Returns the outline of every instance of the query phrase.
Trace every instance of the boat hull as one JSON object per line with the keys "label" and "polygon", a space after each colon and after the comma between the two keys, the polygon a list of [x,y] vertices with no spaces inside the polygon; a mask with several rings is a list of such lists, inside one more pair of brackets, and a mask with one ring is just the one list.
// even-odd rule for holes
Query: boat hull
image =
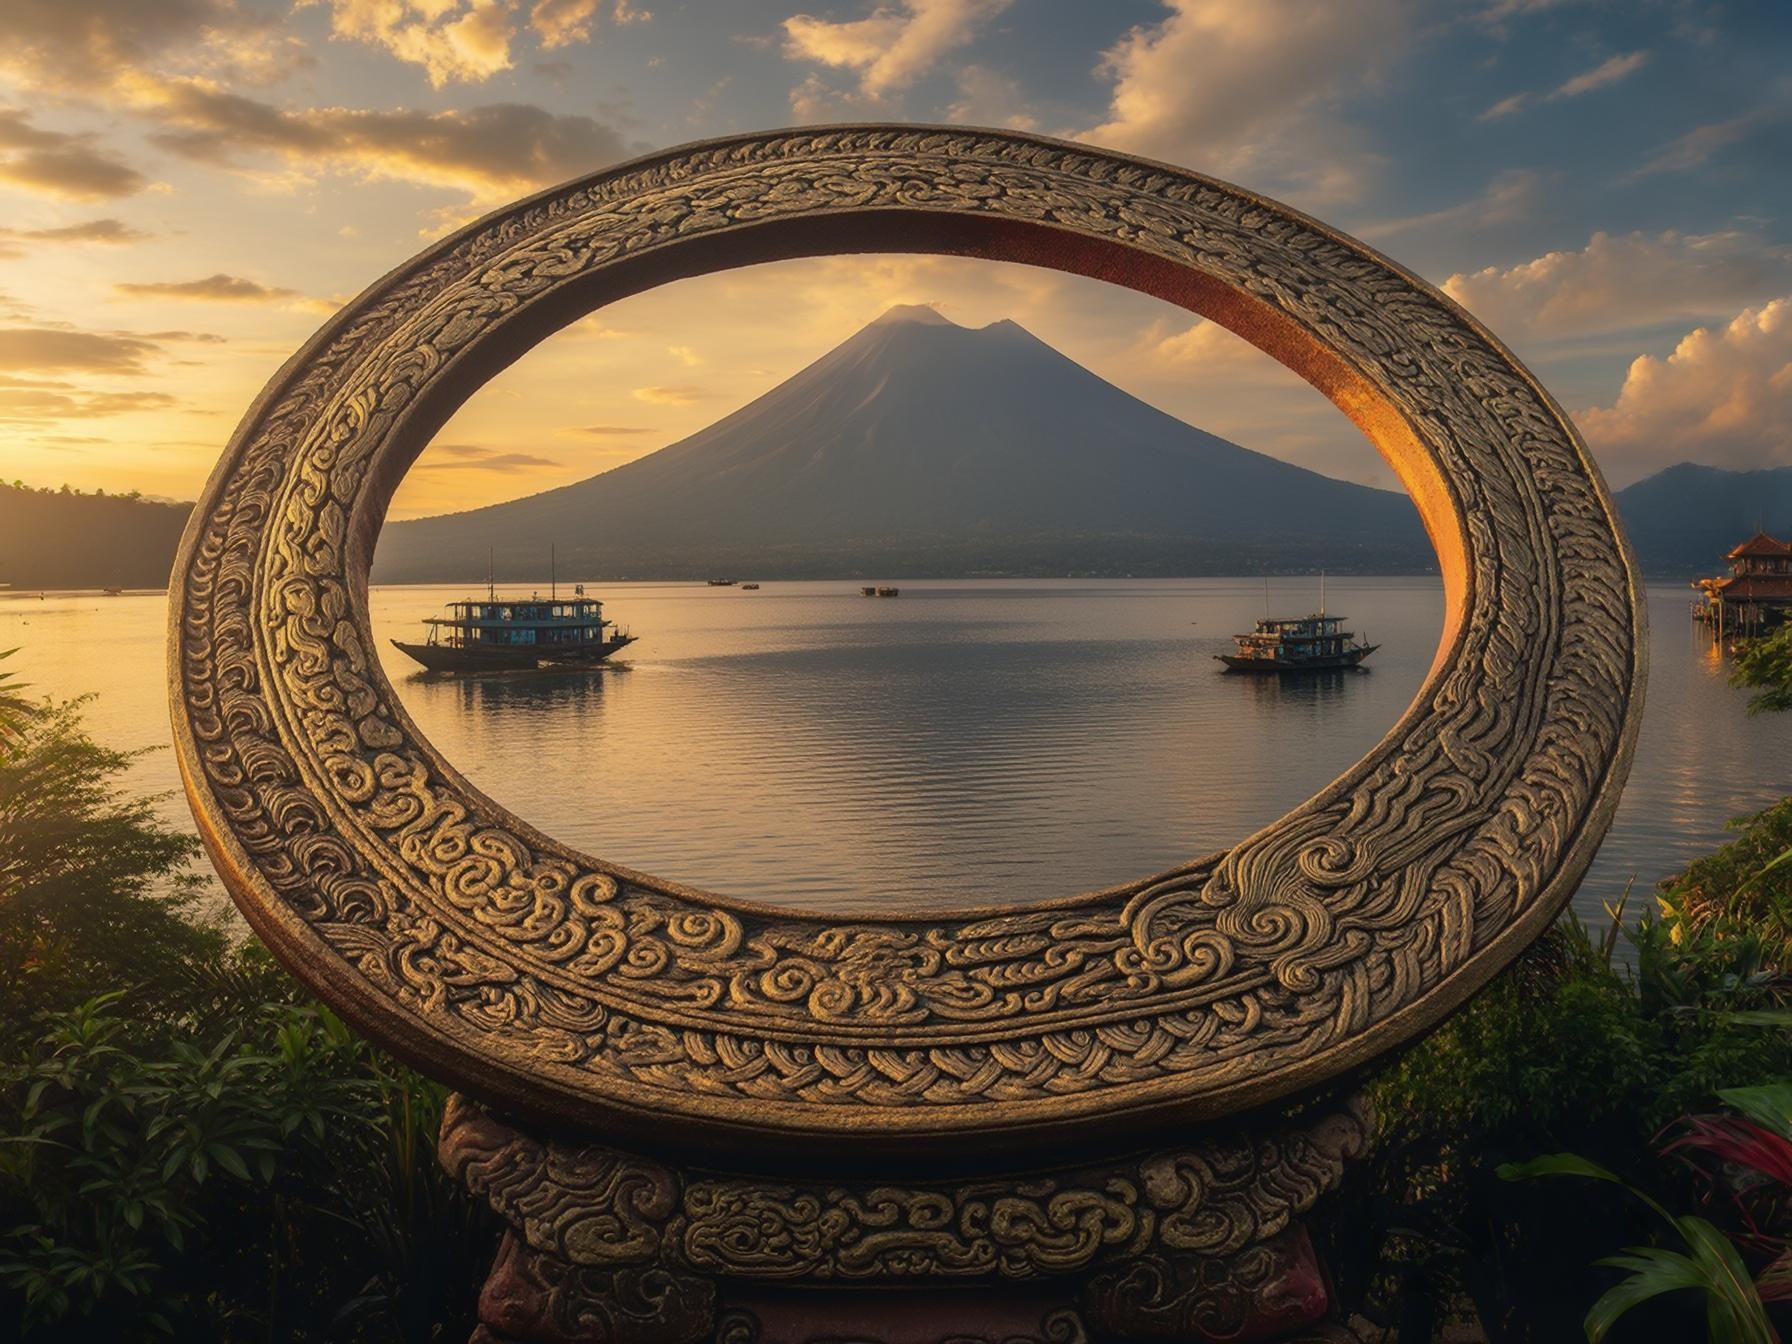
{"label": "boat hull", "polygon": [[1380,646],[1361,646],[1336,654],[1297,660],[1289,659],[1263,659],[1232,655],[1215,655],[1216,659],[1226,665],[1226,671],[1257,674],[1291,674],[1356,668]]}
{"label": "boat hull", "polygon": [[586,666],[598,664],[633,642],[633,636],[618,636],[601,642],[552,648],[504,647],[466,647],[437,644],[416,644],[393,640],[394,646],[430,671],[461,672],[527,670],[542,666]]}

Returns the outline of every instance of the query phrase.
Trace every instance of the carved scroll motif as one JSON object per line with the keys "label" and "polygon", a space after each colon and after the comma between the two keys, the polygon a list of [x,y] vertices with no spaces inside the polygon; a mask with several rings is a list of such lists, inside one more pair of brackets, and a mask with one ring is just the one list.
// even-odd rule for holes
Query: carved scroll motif
{"label": "carved scroll motif", "polygon": [[[232,894],[287,963],[364,1028],[458,1084],[522,1110],[570,1121],[720,1125],[812,1134],[1000,1135],[1136,1116],[1225,1113],[1320,1083],[1437,1020],[1540,932],[1570,891],[1607,825],[1631,750],[1642,679],[1634,580],[1605,491],[1567,420],[1505,351],[1442,296],[1345,237],[1250,193],[1187,172],[1021,135],[874,126],[743,138],[672,152],[568,185],[468,227],[350,304],[272,384],[241,427],[192,521],[176,574],[174,657],[177,739],[191,797]],[[1318,797],[1228,852],[1105,896],[1049,907],[1018,891],[1016,912],[947,920],[829,919],[742,907],[615,871],[537,833],[471,788],[419,737],[376,665],[361,587],[372,530],[434,410],[470,390],[468,371],[536,308],[570,314],[577,296],[659,267],[682,273],[835,245],[848,224],[900,244],[896,221],[963,234],[964,250],[1044,261],[1097,245],[1138,261],[1142,289],[1162,288],[1165,265],[1291,324],[1413,436],[1444,493],[1425,503],[1433,528],[1461,528],[1457,638],[1411,711],[1377,749]],[[1121,1234],[1126,1209],[1097,1206],[1049,1215],[1037,1244]],[[798,231],[819,221],[836,229],[820,244]]]}

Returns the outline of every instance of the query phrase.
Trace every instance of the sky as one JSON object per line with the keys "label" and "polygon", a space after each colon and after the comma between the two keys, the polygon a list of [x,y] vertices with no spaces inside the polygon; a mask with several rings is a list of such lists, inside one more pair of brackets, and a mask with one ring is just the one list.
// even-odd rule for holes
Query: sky
{"label": "sky", "polygon": [[[1792,464],[1792,0],[842,0],[4,0],[0,5],[0,480],[193,498],[259,387],[336,307],[445,232],[532,191],[652,150],[729,132],[843,121],[947,122],[1031,130],[1175,162],[1283,200],[1367,241],[1446,290],[1508,342],[1571,413],[1615,486],[1685,459],[1738,469]],[[678,440],[769,389],[896,303],[930,303],[965,326],[1011,318],[1135,396],[1243,445],[1344,478],[1392,486],[1391,474],[1334,407],[1266,357],[1188,312],[1096,282],[1013,265],[919,257],[837,257],[788,262],[680,282],[601,309],[546,342],[483,388],[444,429],[402,485],[391,516],[419,516],[511,498],[588,477]]]}

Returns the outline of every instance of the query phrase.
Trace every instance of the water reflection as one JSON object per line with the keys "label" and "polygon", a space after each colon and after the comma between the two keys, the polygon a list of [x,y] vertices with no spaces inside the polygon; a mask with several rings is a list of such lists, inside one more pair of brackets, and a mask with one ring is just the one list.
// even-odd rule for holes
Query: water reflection
{"label": "water reflection", "polygon": [[695,588],[611,586],[608,609],[643,638],[602,675],[600,698],[569,699],[536,676],[517,680],[505,699],[412,676],[402,687],[416,720],[477,785],[559,837],[618,862],[750,899],[855,908],[923,908],[1055,897],[1147,874],[1224,846],[1287,810],[1352,763],[1401,713],[1428,665],[1442,615],[1439,595],[1425,581],[1393,586],[1411,619],[1410,645],[1391,654],[1383,674],[1333,673],[1282,679],[1224,674],[1212,655],[1232,646],[1225,632],[1250,628],[1262,590],[1208,581],[1128,584],[905,584],[901,601],[868,604],[844,585],[788,584],[753,595]]}
{"label": "water reflection", "polygon": [[[554,836],[615,861],[745,897],[819,907],[885,911],[1057,896],[1156,871],[1231,843],[1309,797],[1362,756],[1404,712],[1430,664],[1442,618],[1442,592],[1427,579],[1332,580],[1332,603],[1383,644],[1365,671],[1285,679],[1224,675],[1213,659],[1264,610],[1261,580],[907,584],[900,599],[866,602],[850,584],[769,584],[759,593],[665,584],[604,585],[609,614],[643,635],[625,659],[598,668],[462,678],[427,674],[382,643],[387,673],[422,730],[474,784]],[[1792,792],[1792,716],[1748,718],[1722,652],[1688,617],[1683,587],[1650,590],[1650,689],[1635,767],[1613,827],[1576,900],[1590,919],[1635,876],[1640,893],[1724,839],[1724,822]],[[99,740],[120,750],[162,746],[134,764],[128,780],[175,826],[191,826],[167,740],[163,596],[0,598],[0,648],[16,647],[19,677],[60,698],[94,692],[87,719]],[[403,637],[462,589],[374,589],[375,634]]]}

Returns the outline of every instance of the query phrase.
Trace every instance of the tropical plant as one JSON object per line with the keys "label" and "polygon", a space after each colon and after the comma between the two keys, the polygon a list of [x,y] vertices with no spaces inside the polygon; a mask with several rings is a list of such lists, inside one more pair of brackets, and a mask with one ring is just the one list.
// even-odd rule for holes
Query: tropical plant
{"label": "tropical plant", "polygon": [[79,705],[46,705],[15,696],[13,733],[0,741],[0,1320],[4,1339],[113,1342],[160,1338],[236,1341],[431,1341],[468,1336],[474,1297],[495,1243],[488,1217],[441,1172],[433,1156],[443,1091],[367,1044],[299,990],[188,870],[197,843],[158,822],[151,802],[123,799],[116,778],[131,757],[99,748],[81,730]]}
{"label": "tropical plant", "polygon": [[[1672,1215],[1660,1202],[1602,1166],[1574,1154],[1559,1153],[1501,1167],[1499,1174],[1508,1181],[1553,1176],[1577,1176],[1617,1184],[1661,1219],[1680,1246],[1638,1245],[1595,1261],[1597,1265],[1627,1271],[1626,1276],[1597,1299],[1583,1320],[1589,1344],[1599,1344],[1624,1314],[1665,1294],[1691,1290],[1703,1297],[1708,1338],[1716,1344],[1776,1344],[1780,1337],[1768,1315],[1767,1302],[1792,1300],[1792,1226],[1787,1223],[1787,1197],[1792,1194],[1792,1083],[1720,1091],[1729,1113],[1689,1116],[1675,1126],[1676,1135],[1660,1147],[1662,1155],[1702,1155],[1718,1160],[1719,1170],[1703,1172],[1712,1191],[1700,1213]],[[1729,1214],[1735,1229],[1728,1235],[1711,1219],[1714,1204]],[[1752,1273],[1745,1253],[1760,1266]]]}
{"label": "tropical plant", "polygon": [[1769,634],[1746,641],[1738,653],[1730,675],[1734,685],[1756,689],[1747,710],[1752,714],[1792,710],[1792,622],[1788,622]]}

